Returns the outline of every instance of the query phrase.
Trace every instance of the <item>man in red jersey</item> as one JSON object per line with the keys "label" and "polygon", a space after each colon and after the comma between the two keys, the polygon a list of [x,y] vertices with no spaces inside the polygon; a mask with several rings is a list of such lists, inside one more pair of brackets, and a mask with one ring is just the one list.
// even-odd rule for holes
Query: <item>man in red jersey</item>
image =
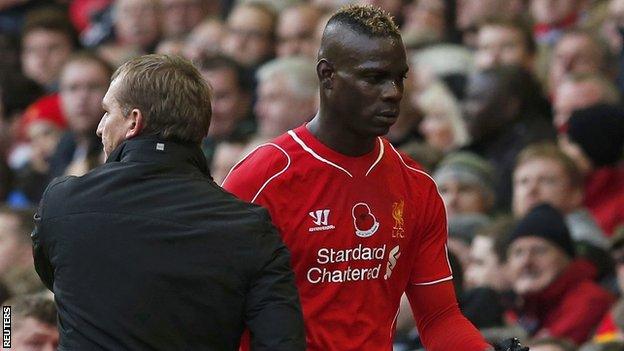
{"label": "man in red jersey", "polygon": [[385,13],[372,7],[350,6],[340,10],[330,19],[324,32],[317,67],[320,84],[320,110],[312,121],[260,146],[234,167],[224,182],[224,187],[239,197],[266,207],[292,253],[292,262],[304,312],[308,351],[391,350],[397,312],[402,293],[407,292],[425,347],[431,351],[483,351],[490,347],[459,311],[454,293],[446,246],[446,217],[443,203],[433,181],[410,160],[400,154],[382,137],[397,119],[403,92],[403,81],[408,69],[405,50],[396,26]]}

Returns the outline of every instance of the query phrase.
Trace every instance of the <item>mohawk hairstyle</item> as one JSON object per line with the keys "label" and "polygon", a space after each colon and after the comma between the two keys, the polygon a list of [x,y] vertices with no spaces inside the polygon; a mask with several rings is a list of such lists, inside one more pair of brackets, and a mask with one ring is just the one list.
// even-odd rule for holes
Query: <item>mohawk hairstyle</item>
{"label": "mohawk hairstyle", "polygon": [[348,5],[337,11],[329,20],[327,26],[337,23],[343,24],[358,32],[372,37],[389,36],[401,37],[400,32],[389,13],[379,8],[368,5]]}

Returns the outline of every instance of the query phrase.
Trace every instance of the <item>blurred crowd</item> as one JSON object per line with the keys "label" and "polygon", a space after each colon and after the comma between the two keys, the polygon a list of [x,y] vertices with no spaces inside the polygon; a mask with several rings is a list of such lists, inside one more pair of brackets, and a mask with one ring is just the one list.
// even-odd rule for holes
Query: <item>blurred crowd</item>
{"label": "blurred crowd", "polygon": [[[404,91],[400,118],[386,136],[397,148],[418,162],[436,181],[447,209],[450,257],[461,310],[491,341],[517,335],[538,351],[624,350],[624,259],[624,104],[624,0],[54,0],[5,0],[0,3],[0,301],[15,307],[14,342],[32,346],[36,350],[53,349],[58,341],[54,319],[54,307],[33,270],[29,235],[33,227],[32,216],[49,180],[59,175],[81,175],[105,161],[100,141],[95,132],[103,113],[101,102],[114,69],[131,57],[148,53],[178,54],[192,61],[212,87],[212,123],[202,147],[215,182],[220,183],[234,164],[257,146],[312,119],[318,107],[317,51],[326,21],[334,10],[348,3],[372,4],[392,13],[402,32],[410,67]],[[421,347],[407,301],[397,320],[396,350],[416,350]]]}

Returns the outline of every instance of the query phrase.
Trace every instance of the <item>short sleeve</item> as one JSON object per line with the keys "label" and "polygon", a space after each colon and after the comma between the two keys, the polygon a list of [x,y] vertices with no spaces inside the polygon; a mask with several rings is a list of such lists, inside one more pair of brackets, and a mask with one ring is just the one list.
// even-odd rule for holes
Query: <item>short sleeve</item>
{"label": "short sleeve", "polygon": [[441,197],[438,192],[434,182],[428,178],[430,184],[427,193],[421,224],[418,229],[421,233],[415,233],[420,239],[414,261],[410,278],[410,283],[417,285],[428,285],[450,280],[452,279],[452,273],[448,257],[447,244],[448,233],[447,232],[447,220],[445,208]]}
{"label": "short sleeve", "polygon": [[255,203],[257,199],[270,183],[288,168],[290,161],[288,156],[285,151],[275,144],[264,144],[257,148],[235,165],[223,181],[222,187],[226,190],[242,200]]}

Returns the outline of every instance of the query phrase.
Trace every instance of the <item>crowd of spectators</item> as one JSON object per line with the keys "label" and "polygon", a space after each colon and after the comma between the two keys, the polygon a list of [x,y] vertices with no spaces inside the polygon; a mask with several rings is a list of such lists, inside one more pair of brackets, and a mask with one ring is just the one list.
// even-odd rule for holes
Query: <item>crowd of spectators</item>
{"label": "crowd of spectators", "polygon": [[[401,151],[414,159],[435,179],[447,209],[450,251],[460,309],[491,341],[518,335],[536,351],[624,350],[624,300],[620,297],[624,292],[624,127],[624,0],[55,0],[9,0],[0,2],[0,301],[11,298],[20,320],[15,333],[15,343],[29,337],[21,325],[39,325],[42,348],[56,343],[49,313],[55,312],[33,270],[29,238],[34,210],[51,178],[62,175],[82,175],[105,161],[96,129],[103,114],[101,102],[114,69],[131,57],[153,52],[180,55],[192,61],[212,87],[212,123],[202,147],[215,182],[219,184],[233,165],[255,147],[313,118],[318,106],[316,56],[325,23],[334,10],[349,3],[378,5],[393,15],[401,29],[410,64],[399,118],[386,137]],[[408,307],[398,315],[395,350],[417,350],[421,345]]]}

